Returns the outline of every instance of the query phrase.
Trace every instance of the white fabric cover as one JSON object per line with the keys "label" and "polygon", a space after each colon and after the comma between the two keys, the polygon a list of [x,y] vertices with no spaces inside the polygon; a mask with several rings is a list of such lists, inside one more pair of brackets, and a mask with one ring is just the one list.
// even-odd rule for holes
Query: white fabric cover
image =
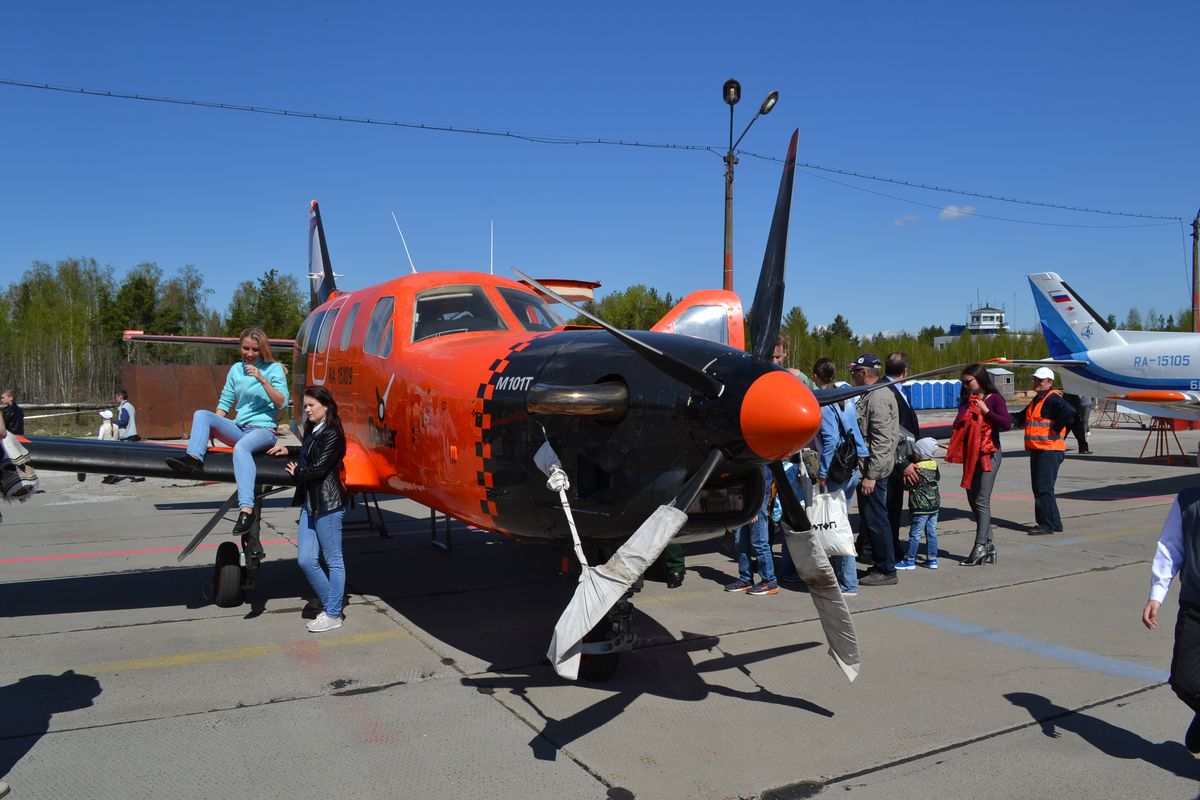
{"label": "white fabric cover", "polygon": [[[605,564],[591,568],[584,566],[574,595],[557,622],[547,655],[559,676],[571,680],[578,678],[582,638],[602,620],[608,612],[657,558],[672,538],[685,524],[688,515],[673,506],[660,506],[614,554]],[[836,579],[833,588],[837,592]]]}
{"label": "white fabric cover", "polygon": [[854,625],[832,567],[813,529],[797,531],[790,528],[785,518],[782,526],[789,554],[798,572],[808,587],[830,647],[828,652],[851,682],[859,675],[861,660]]}

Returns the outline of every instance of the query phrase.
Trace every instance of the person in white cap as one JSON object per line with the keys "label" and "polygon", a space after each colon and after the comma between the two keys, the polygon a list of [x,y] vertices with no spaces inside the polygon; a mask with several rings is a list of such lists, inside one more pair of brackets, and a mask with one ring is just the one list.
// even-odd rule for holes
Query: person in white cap
{"label": "person in white cap", "polygon": [[1065,432],[1070,428],[1075,412],[1059,391],[1054,389],[1055,373],[1047,367],[1039,367],[1032,375],[1033,386],[1036,393],[1026,408],[1015,415],[1015,423],[1025,427],[1025,448],[1029,453],[1032,489],[1034,494],[1035,523],[1028,531],[1028,535],[1048,535],[1064,530],[1055,495],[1055,485],[1058,472],[1065,455]]}
{"label": "person in white cap", "polygon": [[105,409],[98,412],[102,419],[97,438],[103,441],[114,441],[118,439],[118,429],[114,421],[114,415],[111,410]]}

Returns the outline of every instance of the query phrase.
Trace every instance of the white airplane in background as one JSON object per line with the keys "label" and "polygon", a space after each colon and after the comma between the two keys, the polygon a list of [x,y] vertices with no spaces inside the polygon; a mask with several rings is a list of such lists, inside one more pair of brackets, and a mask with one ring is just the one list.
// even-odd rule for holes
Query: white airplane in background
{"label": "white airplane in background", "polygon": [[1124,409],[1152,416],[1194,420],[1200,419],[1200,333],[1115,330],[1054,272],[1028,275],[1051,360],[1059,370],[1064,391],[1082,396],[1115,399]]}

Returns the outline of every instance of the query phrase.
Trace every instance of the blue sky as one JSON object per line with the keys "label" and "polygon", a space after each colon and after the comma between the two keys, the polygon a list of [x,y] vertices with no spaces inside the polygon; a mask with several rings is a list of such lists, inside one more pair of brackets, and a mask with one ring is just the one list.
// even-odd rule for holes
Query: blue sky
{"label": "blue sky", "polygon": [[[742,82],[735,136],[770,90],[780,91],[779,105],[751,129],[741,149],[780,159],[792,129],[799,127],[801,162],[1035,201],[1185,218],[1189,223],[1200,205],[1195,55],[1187,22],[1195,6],[1179,2],[845,3],[222,3],[10,4],[0,36],[0,79],[408,122],[561,136],[711,146],[713,151],[537,144],[506,138],[290,118],[0,86],[0,145],[5,155],[0,196],[0,267],[8,283],[36,261],[91,256],[118,271],[152,260],[169,272],[191,263],[205,274],[212,306],[223,310],[236,283],[271,268],[303,274],[307,202],[320,199],[334,265],[348,289],[408,271],[390,213],[395,211],[419,269],[488,267],[488,224],[494,220],[496,271],[602,280],[604,292],[643,281],[675,296],[720,285],[723,241],[723,152],[728,143],[728,111],[719,94],[727,77]],[[1031,327],[1034,307],[1024,274],[1057,270],[1101,313],[1176,312],[1189,304],[1191,242],[1178,223],[1068,212],[943,193],[800,169],[793,207],[786,306],[800,305],[814,324],[842,313],[859,333],[962,322],[976,299],[1007,306],[1017,327]],[[780,165],[743,154],[735,179],[735,287],[750,304],[779,178]],[[942,220],[947,206],[970,207],[976,213]]]}

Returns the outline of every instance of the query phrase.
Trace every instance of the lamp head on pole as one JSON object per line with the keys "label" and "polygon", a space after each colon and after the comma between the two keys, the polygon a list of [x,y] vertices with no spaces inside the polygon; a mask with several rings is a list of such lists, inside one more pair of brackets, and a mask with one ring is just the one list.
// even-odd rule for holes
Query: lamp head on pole
{"label": "lamp head on pole", "polygon": [[773,109],[779,98],[779,91],[772,91],[763,102],[758,113],[762,115],[768,114]]}
{"label": "lamp head on pole", "polygon": [[723,99],[728,105],[732,106],[738,103],[740,99],[741,89],[740,83],[734,79],[728,79],[723,86]]}

